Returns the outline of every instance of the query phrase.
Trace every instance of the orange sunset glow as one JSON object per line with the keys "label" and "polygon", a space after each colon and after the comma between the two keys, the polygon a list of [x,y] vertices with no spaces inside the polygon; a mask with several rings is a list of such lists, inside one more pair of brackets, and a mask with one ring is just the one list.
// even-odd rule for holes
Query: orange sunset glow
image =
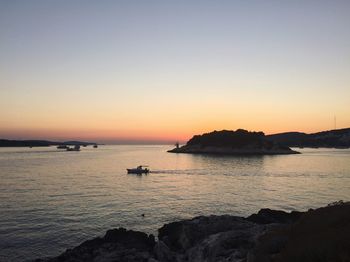
{"label": "orange sunset glow", "polygon": [[[331,24],[317,17],[313,20],[298,12],[299,19],[288,21],[283,26],[276,22],[284,17],[270,10],[265,11],[274,14],[263,25],[260,21],[262,14],[254,9],[250,21],[239,15],[235,16],[221,8],[220,19],[206,19],[211,9],[206,9],[191,16],[178,6],[180,19],[172,13],[159,13],[149,5],[149,12],[144,12],[138,16],[139,22],[131,21],[120,9],[114,9],[119,15],[111,15],[107,5],[101,7],[105,13],[104,19],[89,4],[75,18],[75,14],[51,7],[38,13],[29,5],[27,10],[24,5],[4,12],[3,17],[11,27],[1,27],[1,39],[0,118],[0,137],[22,139],[82,139],[113,142],[124,141],[156,141],[160,142],[185,141],[195,134],[216,130],[241,128],[262,131],[268,134],[291,131],[314,132],[350,126],[350,80],[348,72],[349,65],[349,47],[343,44],[344,33],[347,18],[338,15]],[[316,23],[325,29],[319,32],[314,30]],[[326,18],[328,11],[322,10]],[[163,18],[167,23],[159,23]]]}

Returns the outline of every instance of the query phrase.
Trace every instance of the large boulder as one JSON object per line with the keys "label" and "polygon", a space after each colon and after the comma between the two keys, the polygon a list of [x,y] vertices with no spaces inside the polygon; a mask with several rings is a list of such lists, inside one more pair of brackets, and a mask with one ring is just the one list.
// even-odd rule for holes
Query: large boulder
{"label": "large boulder", "polygon": [[209,262],[213,261],[240,261],[247,256],[248,251],[254,246],[256,240],[265,230],[267,226],[255,224],[240,217],[224,215],[220,216],[197,217],[193,219],[170,223],[165,225],[159,229],[159,241],[162,245],[157,245],[156,257],[161,261],[171,262],[190,261],[194,262],[205,261]]}
{"label": "large boulder", "polygon": [[165,225],[158,230],[159,234],[158,235],[159,239],[163,241],[171,250],[178,251],[186,250],[194,245],[199,241],[210,235],[217,233],[231,230],[234,227],[241,223],[250,224],[249,222],[243,220],[242,218],[233,216],[226,215],[218,216],[213,215],[209,216],[202,216],[196,217],[192,219],[174,222]]}
{"label": "large boulder", "polygon": [[266,208],[265,209],[261,209],[257,214],[253,214],[246,218],[249,221],[251,221],[258,224],[263,224],[280,223],[284,224],[288,223],[292,223],[298,220],[303,213],[304,212],[293,211],[289,213],[282,211],[278,210],[274,210]]}
{"label": "large boulder", "polygon": [[259,237],[256,245],[250,253],[249,262],[291,262],[295,261],[304,262],[350,262],[350,203],[348,202],[329,206],[306,212],[293,224],[277,227],[268,231]]}

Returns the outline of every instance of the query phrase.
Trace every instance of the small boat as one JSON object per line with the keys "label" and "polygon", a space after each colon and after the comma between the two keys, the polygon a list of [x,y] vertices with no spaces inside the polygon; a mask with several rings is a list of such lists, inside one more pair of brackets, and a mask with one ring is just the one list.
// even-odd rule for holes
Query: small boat
{"label": "small boat", "polygon": [[66,150],[69,151],[80,151],[80,145],[76,145],[72,148],[73,147],[67,147]]}
{"label": "small boat", "polygon": [[98,148],[98,145],[96,144],[92,146],[94,147],[92,148]]}
{"label": "small boat", "polygon": [[130,174],[147,174],[151,171],[147,168],[142,168],[146,166],[141,166],[141,165],[135,168],[127,169],[127,173]]}

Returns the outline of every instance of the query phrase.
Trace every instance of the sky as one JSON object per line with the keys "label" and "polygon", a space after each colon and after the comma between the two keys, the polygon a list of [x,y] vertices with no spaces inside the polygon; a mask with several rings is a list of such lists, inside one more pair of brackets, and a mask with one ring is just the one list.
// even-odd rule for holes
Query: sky
{"label": "sky", "polygon": [[224,129],[233,130],[242,128],[253,131],[262,131],[268,134],[290,131],[314,132],[334,129],[336,116],[336,128],[350,128],[350,1],[228,1],[221,0],[213,1],[127,0],[123,1],[31,0],[0,0],[0,138],[17,139],[79,139],[99,141],[185,141],[195,134]]}

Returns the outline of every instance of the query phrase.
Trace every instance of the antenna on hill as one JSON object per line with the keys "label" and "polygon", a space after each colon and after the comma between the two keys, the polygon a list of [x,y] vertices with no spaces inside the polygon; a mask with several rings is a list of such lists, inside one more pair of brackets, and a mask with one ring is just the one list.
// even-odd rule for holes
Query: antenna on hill
{"label": "antenna on hill", "polygon": [[337,126],[336,128],[336,116],[334,114],[334,128],[336,131]]}

